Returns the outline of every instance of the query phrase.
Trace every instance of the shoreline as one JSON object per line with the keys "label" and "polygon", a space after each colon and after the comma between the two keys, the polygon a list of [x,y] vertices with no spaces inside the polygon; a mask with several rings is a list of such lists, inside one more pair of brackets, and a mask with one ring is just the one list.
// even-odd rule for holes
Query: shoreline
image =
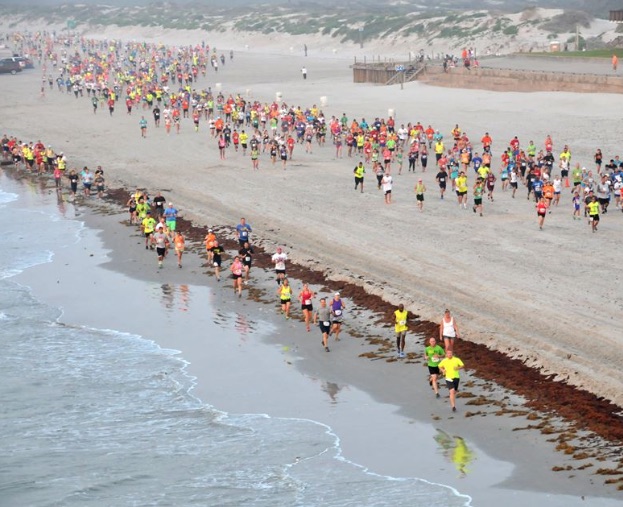
{"label": "shoreline", "polygon": [[[521,398],[510,392],[513,401],[503,401],[508,398],[508,394],[498,396],[499,399],[488,405],[482,405],[480,401],[484,395],[496,396],[497,388],[491,386],[489,381],[482,382],[475,378],[471,370],[464,380],[466,392],[470,397],[459,397],[460,413],[455,417],[443,417],[447,408],[447,399],[437,400],[438,408],[432,410],[431,415],[425,415],[429,408],[423,411],[415,406],[409,407],[407,400],[412,396],[391,396],[386,388],[396,382],[402,385],[411,385],[414,374],[414,369],[405,365],[416,363],[420,354],[410,352],[404,366],[393,364],[396,361],[362,361],[361,354],[353,353],[353,347],[359,346],[377,355],[374,339],[382,339],[382,337],[371,337],[373,340],[361,340],[362,334],[366,332],[366,327],[374,329],[379,315],[360,306],[355,295],[356,313],[359,317],[352,316],[346,331],[351,335],[344,338],[338,349],[332,349],[331,356],[338,355],[341,366],[339,374],[334,368],[335,363],[328,363],[324,352],[315,347],[305,346],[309,335],[305,333],[302,325],[298,321],[286,327],[293,328],[284,334],[283,330],[279,331],[272,336],[267,335],[262,341],[285,350],[285,354],[298,370],[314,377],[324,378],[336,385],[354,385],[365,392],[370,393],[377,403],[394,405],[400,407],[397,412],[401,418],[395,421],[397,431],[404,431],[403,423],[399,421],[406,417],[408,421],[413,418],[437,426],[445,427],[447,431],[458,432],[471,442],[475,441],[478,448],[483,445],[486,453],[500,454],[501,448],[509,444],[502,444],[518,429],[529,429],[532,424],[532,433],[540,422],[549,430],[536,439],[541,453],[548,452],[546,448],[554,446],[548,442],[546,437],[558,434],[562,438],[558,439],[559,445],[575,445],[577,435],[563,423],[555,420],[544,414],[536,414],[531,410],[525,410],[520,407],[524,404]],[[518,458],[523,466],[513,472],[508,479],[503,480],[500,484],[506,484],[508,488],[513,489],[518,488],[525,491],[534,491],[535,483],[540,483],[542,488],[550,488],[555,487],[547,482],[557,483],[562,480],[561,489],[558,494],[564,492],[570,494],[571,489],[567,486],[562,486],[565,482],[563,476],[565,467],[569,466],[574,470],[573,475],[588,477],[580,471],[586,468],[587,460],[582,461],[584,468],[574,467],[573,459],[556,452],[554,456],[546,459],[542,456],[540,460],[561,469],[561,473],[549,471],[540,481],[535,481],[534,464],[530,465],[534,451],[532,442],[524,452],[517,453],[515,464]],[[98,234],[105,243],[105,248],[115,245],[119,247],[125,245],[132,250],[132,238],[137,235],[127,225],[123,225],[125,214],[120,211],[114,211],[118,207],[105,202],[92,201],[84,204],[76,203],[80,207],[86,206],[85,213],[80,214],[79,220],[85,221],[87,227],[99,230]],[[101,254],[96,255],[96,263],[102,263],[103,268],[144,280],[153,280],[154,274],[149,274],[151,270],[142,268],[136,265],[134,257],[143,257],[147,254],[151,260],[153,253],[144,254],[141,249],[134,248],[129,259],[124,259],[126,255],[117,249],[109,251],[102,258]],[[189,373],[196,375],[198,379],[194,392],[199,398],[204,399],[214,395],[214,389],[206,390],[206,385],[202,381],[203,375],[200,371],[205,370],[207,357],[204,352],[199,353],[195,346],[194,352],[190,361]],[[370,450],[367,445],[362,445],[363,440],[367,440],[368,436],[359,436],[354,439],[355,444],[346,437],[344,451],[355,462],[367,463]],[[247,396],[243,396],[235,402],[229,399],[229,394],[223,393],[219,398],[221,404],[229,404],[228,411],[240,407],[242,401],[243,405],[252,407],[257,404],[258,408],[262,406],[259,400]],[[261,294],[262,288],[273,281],[272,272],[255,265],[253,280],[254,285],[257,276],[258,288],[253,291],[257,294]],[[196,265],[201,272],[204,268],[203,259],[198,256],[195,248],[191,246],[192,253],[186,254],[195,257],[191,265],[190,279],[196,284]],[[403,451],[396,450],[398,457],[394,456],[394,460],[399,460],[382,473],[395,474],[402,467],[410,467],[414,466],[399,456]],[[417,382],[414,386],[415,391],[421,399],[417,405],[419,407],[422,403],[435,405],[435,400]],[[274,297],[265,298],[260,296],[251,298],[258,305],[265,307],[274,305]],[[273,401],[274,406],[285,406],[280,411],[286,410],[281,415],[285,417],[292,416],[292,402],[284,403]],[[578,497],[582,494],[589,495],[586,484],[576,480],[580,484],[576,484]],[[222,305],[229,297],[224,295],[229,292],[226,284],[224,290],[220,291],[221,295],[216,295],[216,300]],[[180,271],[176,270],[169,275],[176,278],[189,279],[189,274],[184,270]],[[415,347],[421,347],[420,342],[426,335],[414,335],[410,334],[409,343],[415,338]],[[388,380],[383,381],[380,388],[373,388],[379,372]],[[370,319],[374,318],[374,324],[366,324],[362,327],[358,322],[364,320],[363,315],[371,315]],[[528,443],[523,439],[524,431],[518,431],[516,437],[523,448]],[[188,227],[191,233],[197,231],[196,227],[182,221],[183,231]],[[208,277],[201,283],[214,288],[212,277]],[[495,436],[494,427],[507,428],[500,436]],[[171,340],[155,340],[166,347],[171,347]],[[304,405],[294,409],[294,413],[300,414],[306,410]],[[31,273],[22,278],[33,280],[37,278],[36,274]],[[388,422],[384,419],[380,419],[373,426],[382,425]],[[385,448],[392,445],[390,441],[380,440]],[[312,341],[315,345],[317,330],[313,328]],[[340,287],[344,294],[348,293],[349,287]],[[612,492],[610,488],[606,488],[610,493],[615,499],[617,494]],[[468,405],[471,400],[479,401],[476,405]],[[497,486],[487,494],[495,495],[494,491],[501,485]],[[460,343],[461,354],[464,349],[464,344]],[[155,273],[157,278],[161,277],[163,273]],[[462,483],[458,482],[454,486],[459,488]],[[182,358],[189,359],[182,351]],[[395,380],[389,380],[390,376],[396,376]],[[228,239],[229,244],[234,244],[233,240]],[[426,467],[419,472],[425,474]],[[292,332],[296,334],[291,337],[287,336]],[[289,352],[285,349],[292,349],[293,355]],[[483,480],[480,474],[477,482]],[[509,392],[503,389],[502,394]],[[304,403],[304,395],[300,401]],[[348,424],[341,429],[346,430]],[[569,498],[565,498],[565,502],[569,502]],[[583,441],[581,435],[578,441]],[[168,270],[173,269],[169,264]],[[299,272],[304,274],[306,269]],[[473,413],[474,408],[479,411]],[[396,367],[401,368],[397,372]],[[488,488],[495,484],[491,483]],[[609,494],[603,497],[608,498]],[[66,281],[65,277],[61,278]]]}

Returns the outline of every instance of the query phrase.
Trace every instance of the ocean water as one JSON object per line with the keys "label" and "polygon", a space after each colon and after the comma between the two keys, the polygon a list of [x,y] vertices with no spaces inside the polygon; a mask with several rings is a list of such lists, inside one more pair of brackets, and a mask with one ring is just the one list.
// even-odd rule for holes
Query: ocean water
{"label": "ocean water", "polygon": [[[96,329],[79,324],[63,325],[61,307],[42,303],[30,289],[11,279],[22,271],[51,261],[59,247],[80,244],[85,230],[71,205],[56,201],[56,197],[37,185],[18,183],[0,174],[0,212],[4,217],[5,234],[0,256],[0,339],[3,347],[0,363],[0,443],[0,506],[166,506],[170,505],[239,506],[457,506],[470,505],[470,498],[449,487],[412,477],[389,477],[376,474],[342,457],[339,437],[329,426],[310,420],[270,417],[264,414],[228,414],[191,394],[195,380],[186,373],[187,361],[175,351],[162,349],[147,337],[106,329]],[[207,307],[216,317],[220,309]]]}

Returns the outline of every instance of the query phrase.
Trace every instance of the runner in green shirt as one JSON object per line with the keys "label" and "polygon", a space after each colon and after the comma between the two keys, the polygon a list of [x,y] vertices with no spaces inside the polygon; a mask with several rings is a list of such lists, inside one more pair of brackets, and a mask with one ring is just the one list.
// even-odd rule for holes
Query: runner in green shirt
{"label": "runner in green shirt", "polygon": [[440,398],[438,383],[438,378],[440,371],[438,365],[443,358],[445,353],[443,348],[439,345],[434,337],[429,338],[429,345],[425,347],[425,359],[427,362],[429,373],[429,382],[435,393],[437,398]]}

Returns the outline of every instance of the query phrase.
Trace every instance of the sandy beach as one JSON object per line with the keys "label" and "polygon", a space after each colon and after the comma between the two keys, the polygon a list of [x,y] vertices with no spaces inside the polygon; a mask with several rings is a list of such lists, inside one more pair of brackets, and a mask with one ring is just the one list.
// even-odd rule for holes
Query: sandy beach
{"label": "sandy beach", "polygon": [[[306,155],[298,146],[286,172],[262,160],[259,172],[252,173],[249,159],[231,152],[223,163],[218,161],[216,142],[205,129],[195,134],[190,122],[183,125],[181,134],[168,136],[150,125],[147,140],[140,139],[139,116],[92,114],[89,103],[55,91],[39,98],[37,73],[24,74],[12,79],[3,100],[12,106],[6,110],[5,125],[15,125],[14,133],[29,139],[33,132],[70,154],[69,166],[101,164],[106,169],[107,185],[162,189],[184,214],[208,224],[235,224],[244,214],[266,244],[285,244],[293,261],[325,270],[330,279],[356,281],[394,304],[404,300],[408,309],[425,319],[437,321],[442,309],[449,306],[461,321],[468,339],[505,352],[621,405],[623,383],[617,372],[623,354],[618,331],[620,321],[618,273],[610,268],[619,264],[621,254],[616,239],[623,215],[614,213],[602,221],[599,235],[592,236],[589,228],[572,220],[568,194],[548,219],[545,231],[538,231],[533,205],[520,196],[514,200],[498,191],[497,201],[487,205],[482,219],[459,209],[453,198],[437,201],[433,169],[421,175],[429,190],[425,214],[416,213],[413,190],[417,175],[395,175],[394,204],[386,207],[368,175],[365,194],[352,193],[352,171],[357,159],[335,160],[330,145]],[[341,61],[308,58],[309,80],[300,79],[301,57],[241,54],[208,83],[262,100],[272,100],[279,91],[287,103],[312,104],[327,96],[326,114],[375,117],[393,111],[399,123],[417,119],[447,132],[457,123],[474,138],[489,130],[496,146],[504,146],[514,135],[539,142],[551,133],[556,147],[569,143],[574,159],[589,167],[596,146],[614,155],[621,130],[611,96],[594,94],[589,102],[569,93],[520,94],[440,89],[413,83],[403,89],[351,84],[349,70]],[[594,348],[611,352],[595,357]]]}
{"label": "sandy beach", "polygon": [[[125,224],[125,214],[112,213],[109,206],[95,203],[87,206],[67,204],[65,214],[85,221],[88,228],[83,230],[81,244],[58,249],[52,263],[31,268],[17,277],[15,281],[33,288],[34,295],[53,305],[61,302],[63,324],[106,329],[113,325],[124,332],[142,335],[188,360],[187,372],[195,378],[194,395],[229,413],[267,413],[270,417],[316,421],[326,425],[339,437],[340,456],[372,473],[398,478],[419,477],[433,484],[446,484],[471,499],[469,505],[493,505],[503,498],[508,505],[544,504],[559,506],[592,504],[607,507],[616,503],[616,492],[601,485],[599,479],[578,466],[579,462],[554,450],[555,443],[535,430],[521,431],[534,422],[522,408],[523,400],[497,386],[493,389],[468,373],[464,374],[465,392],[508,399],[514,408],[502,415],[490,412],[470,417],[448,415],[446,399],[436,400],[429,391],[422,365],[363,361],[358,355],[374,349],[355,336],[366,316],[366,309],[351,309],[352,322],[342,343],[333,343],[330,355],[318,347],[319,335],[315,328],[309,335],[297,319],[286,323],[270,302],[253,300],[252,292],[270,294],[274,283],[271,272],[254,269],[253,286],[241,301],[237,299],[226,280],[219,283],[207,276],[202,257],[189,252],[183,270],[177,270],[169,258],[163,271],[156,269],[153,252],[140,249],[141,237]],[[470,453],[462,474],[440,445],[439,435],[464,439]],[[408,351],[419,348],[420,336],[409,337]],[[566,472],[553,472],[552,467],[572,467]],[[96,301],[108,301],[94,312]]]}
{"label": "sandy beach", "polygon": [[[205,122],[196,134],[189,119],[183,123],[180,135],[167,135],[150,122],[146,139],[140,139],[140,110],[128,117],[120,106],[111,118],[104,110],[93,116],[89,101],[51,90],[39,97],[40,73],[35,71],[17,76],[2,76],[4,128],[26,140],[43,139],[68,155],[69,167],[103,165],[109,187],[160,189],[190,221],[206,225],[235,225],[243,215],[254,228],[253,241],[270,251],[281,244],[295,263],[322,271],[333,283],[355,283],[395,305],[401,302],[422,320],[439,321],[443,308],[452,308],[467,340],[485,345],[622,406],[623,400],[620,276],[614,267],[623,261],[617,239],[623,225],[623,214],[616,210],[603,217],[598,234],[592,234],[585,221],[574,222],[568,190],[539,232],[533,205],[522,188],[515,199],[497,189],[495,202],[486,202],[483,218],[459,208],[451,195],[439,201],[432,166],[424,173],[394,175],[394,202],[387,206],[368,173],[364,194],[352,191],[352,170],[358,158],[336,159],[330,144],[308,154],[298,145],[285,171],[263,156],[259,172],[252,172],[250,158],[229,151],[225,161],[219,161],[216,141],[210,137]],[[558,93],[501,93],[433,88],[414,82],[400,88],[353,85],[349,67],[330,53],[303,59],[279,48],[269,54],[237,52],[234,60],[199,84],[266,102],[280,93],[286,103],[306,106],[326,100],[325,115],[372,118],[393,113],[398,124],[416,120],[440,129],[446,137],[456,122],[475,140],[488,130],[494,139],[494,151],[502,149],[513,136],[539,143],[551,133],[556,150],[569,143],[575,161],[590,167],[595,148],[600,147],[608,159],[616,154],[622,129],[612,95]],[[417,407],[410,402],[415,393],[394,390],[391,386],[412,384],[415,375],[408,366],[376,361],[373,374],[384,382],[371,381],[371,365],[356,356],[362,352],[351,343],[331,353],[333,364],[326,361],[321,348],[307,343],[302,323],[284,324],[273,315],[267,319],[278,331],[263,333],[270,348],[256,353],[268,358],[279,374],[264,379],[262,407],[280,381],[284,364],[295,363],[302,383],[312,380],[356,387],[349,401],[355,406],[372,406],[366,427],[390,424],[408,439],[410,420],[431,422],[438,414],[424,394],[416,390]],[[518,506],[526,501],[519,490],[559,494],[600,496],[601,489],[586,472],[578,482],[550,470],[567,463],[539,433],[509,432],[517,419],[485,417],[445,421],[447,432],[463,432],[489,457],[476,465],[479,472],[458,483],[472,495],[483,488],[481,505],[491,505],[507,477]],[[384,474],[399,476],[404,467],[426,479],[427,467],[416,467],[409,458],[419,450],[392,444],[393,438],[381,439],[376,450],[370,450],[369,433],[348,432],[359,415],[347,409],[330,422],[342,432],[345,453],[356,463],[374,462]],[[157,279],[153,271],[144,271],[144,251],[134,249],[128,259],[131,233],[117,226],[122,217],[104,218],[93,214],[88,223],[104,231],[102,254],[93,260],[145,282]],[[312,401],[318,388],[297,384],[306,394],[297,401],[273,395],[269,402],[277,416],[298,414],[318,421],[331,416],[325,402]],[[208,392],[199,370],[214,363],[214,357],[201,356],[202,347],[195,342],[181,346],[162,339],[161,346],[177,348],[192,358],[189,370],[198,377],[197,396]],[[253,395],[232,400],[228,393],[208,390],[212,400],[226,411],[261,410]],[[191,284],[207,277],[197,257],[188,269],[169,275],[168,284]],[[428,188],[424,213],[417,213],[413,185],[422,176]],[[225,291],[215,291],[216,307],[233,304]],[[496,460],[508,461],[511,447],[514,473]],[[137,332],[146,324],[136,321],[128,331]],[[307,66],[309,79],[301,79],[300,67]],[[262,284],[271,286],[269,275],[263,275]],[[617,498],[613,487],[602,494]],[[110,272],[102,288],[110,288]]]}

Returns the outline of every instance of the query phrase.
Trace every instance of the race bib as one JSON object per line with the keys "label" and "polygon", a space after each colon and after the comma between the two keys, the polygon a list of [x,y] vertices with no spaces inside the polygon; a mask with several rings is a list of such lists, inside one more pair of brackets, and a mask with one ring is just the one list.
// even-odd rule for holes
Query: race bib
{"label": "race bib", "polygon": [[310,299],[306,299],[304,302],[305,305],[311,305],[312,303]]}
{"label": "race bib", "polygon": [[406,325],[406,321],[405,320],[401,320],[400,322],[399,320],[399,325],[403,326]]}
{"label": "race bib", "polygon": [[330,324],[330,322],[328,321],[324,321],[323,324],[325,326],[329,326]]}
{"label": "race bib", "polygon": [[342,314],[342,310],[338,310],[340,309],[334,311],[334,312],[336,316],[340,316]]}
{"label": "race bib", "polygon": [[245,259],[245,261],[249,262],[251,261],[251,257],[250,256],[246,256]]}

